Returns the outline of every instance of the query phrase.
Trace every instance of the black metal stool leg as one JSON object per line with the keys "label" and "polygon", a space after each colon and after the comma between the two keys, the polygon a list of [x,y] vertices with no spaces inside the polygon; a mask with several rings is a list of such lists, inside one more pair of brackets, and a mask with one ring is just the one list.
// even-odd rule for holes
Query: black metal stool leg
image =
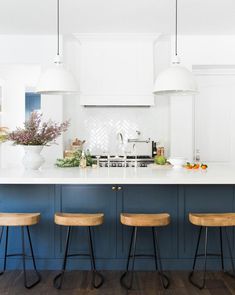
{"label": "black metal stool leg", "polygon": [[1,229],[0,240],[0,244],[1,244],[4,230],[4,226],[2,226]]}
{"label": "black metal stool leg", "polygon": [[[0,273],[0,275],[3,275],[6,269],[7,252],[8,248],[8,233],[9,229],[7,225],[5,232],[6,230],[5,239],[5,244],[4,259],[3,269]],[[3,234],[3,230],[2,228],[2,232]]]}
{"label": "black metal stool leg", "polygon": [[[132,288],[133,280],[134,265],[135,261],[136,244],[137,236],[137,227],[134,227],[132,231],[130,246],[128,256],[126,268],[126,270],[121,277],[120,280],[121,285],[126,289],[128,289],[128,290]],[[131,276],[130,283],[128,286],[124,281],[124,279],[129,272],[129,268],[130,258],[132,258],[132,265]],[[133,254],[131,253],[132,251],[133,253]],[[133,252],[132,250],[133,247]]]}
{"label": "black metal stool leg", "polygon": [[[158,236],[157,232],[153,226],[152,230],[153,234],[154,252],[155,260],[156,269],[157,267],[159,263],[159,268],[157,269],[161,280],[162,285],[166,290],[169,287],[170,283],[169,279],[163,272],[162,264],[161,260],[160,251],[159,247]],[[157,265],[157,260],[158,262],[158,264]]]}
{"label": "black metal stool leg", "polygon": [[229,237],[227,232],[227,228],[225,228],[225,234],[228,246],[229,254],[231,262],[232,269],[232,273],[226,272],[229,276],[234,277],[235,277],[235,269],[233,260],[232,251],[231,245],[229,239]]}
{"label": "black metal stool leg", "polygon": [[26,274],[25,265],[25,249],[24,234],[24,228],[22,225],[21,230],[21,234],[22,250],[22,257],[23,267],[24,281],[24,285],[26,288],[27,284]]}
{"label": "black metal stool leg", "polygon": [[194,257],[193,268],[192,272],[189,275],[189,281],[196,287],[200,289],[203,289],[205,286],[206,275],[207,259],[207,252],[208,234],[208,227],[205,227],[205,237],[204,254],[204,268],[203,277],[203,281],[202,285],[200,285],[195,282],[194,282],[192,278],[194,273],[196,262],[196,260],[198,256],[198,251],[201,235],[202,227],[200,227],[200,230],[197,245],[195,255]]}
{"label": "black metal stool leg", "polygon": [[[36,285],[41,281],[41,277],[38,271],[37,270],[35,260],[32,244],[29,228],[27,225],[26,230],[27,228],[27,234],[30,247],[32,262],[33,262],[33,266],[37,276],[37,280],[33,283],[29,285],[27,284],[26,273],[25,266],[25,262],[23,263],[24,265],[24,286],[28,289],[30,289]],[[24,246],[23,247],[24,241],[24,227],[22,227],[22,237],[23,243],[22,241],[23,253],[23,261],[25,261],[25,257]]]}
{"label": "black metal stool leg", "polygon": [[221,263],[222,271],[224,271],[224,263],[223,248],[223,241],[222,228],[221,227],[219,228],[220,232],[220,249]]}
{"label": "black metal stool leg", "polygon": [[66,246],[64,255],[62,271],[55,277],[53,281],[54,285],[55,288],[59,289],[61,288],[64,277],[65,270],[66,268],[68,252],[70,238],[71,228],[69,225],[67,233]]}
{"label": "black metal stool leg", "polygon": [[[96,269],[94,253],[93,246],[91,231],[90,225],[88,228],[88,240],[90,256],[91,261],[92,275],[92,284],[94,288],[99,288],[104,282],[104,278],[101,273],[99,273]],[[97,285],[95,281],[97,275],[98,276],[100,280],[100,281]]]}

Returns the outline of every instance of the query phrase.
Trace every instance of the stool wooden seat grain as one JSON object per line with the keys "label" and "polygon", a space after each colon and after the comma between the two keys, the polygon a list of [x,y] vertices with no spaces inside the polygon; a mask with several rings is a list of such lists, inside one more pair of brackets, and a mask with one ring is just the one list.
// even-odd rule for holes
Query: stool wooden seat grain
{"label": "stool wooden seat grain", "polygon": [[[225,272],[234,278],[235,273],[235,269],[233,261],[232,253],[232,249],[227,230],[227,228],[235,226],[235,213],[189,213],[189,219],[190,223],[196,226],[199,226],[199,232],[193,264],[192,270],[189,275],[189,281],[195,286],[200,289],[204,289],[206,281],[207,257],[208,256],[219,256],[221,259],[221,263],[222,269],[224,272],[224,266],[223,243],[223,233],[224,231],[227,242],[232,268],[233,273]],[[214,227],[219,227],[220,245],[220,253],[207,253],[208,235],[208,229]],[[193,277],[197,259],[197,258],[204,255],[204,267],[203,278],[202,285],[194,281]],[[206,230],[205,231],[205,236],[204,253],[200,254],[199,251],[200,240],[201,240],[202,229]]]}
{"label": "stool wooden seat grain", "polygon": [[[89,256],[91,261],[92,275],[92,284],[94,288],[98,288],[102,285],[104,281],[104,277],[97,271],[95,261],[93,246],[93,242],[92,238],[91,229],[93,227],[102,225],[104,221],[104,213],[56,213],[54,217],[54,222],[58,225],[67,227],[67,234],[65,250],[64,254],[62,270],[54,279],[54,287],[58,289],[62,288],[62,283],[63,281],[67,263],[67,258],[77,256]],[[87,227],[88,231],[88,235],[89,253],[87,254],[69,254],[69,248],[70,236],[72,227]],[[99,279],[99,283],[96,283],[96,277],[100,278]]]}
{"label": "stool wooden seat grain", "polygon": [[[40,213],[0,213],[0,225],[2,228],[0,239],[0,242],[3,238],[4,228],[5,230],[5,249],[3,270],[0,273],[0,275],[3,275],[6,269],[7,257],[20,256],[22,257],[23,262],[24,284],[25,288],[29,289],[33,287],[41,281],[41,277],[38,271],[37,271],[32,244],[29,228],[29,226],[35,225],[39,223],[40,217]],[[18,254],[8,254],[8,241],[9,227],[21,227],[22,253]],[[24,234],[25,227],[28,238],[31,253],[30,257],[32,258],[33,265],[37,278],[32,284],[28,284],[27,280],[26,269],[26,263],[25,258],[28,257],[25,253],[25,232]]]}
{"label": "stool wooden seat grain", "polygon": [[205,213],[207,214],[199,213],[190,213],[189,215],[189,219],[191,223],[198,226],[215,227],[231,226],[235,226],[235,213]]}
{"label": "stool wooden seat grain", "polygon": [[[132,213],[120,213],[120,220],[123,225],[133,227],[131,237],[127,262],[125,271],[120,278],[120,282],[122,286],[126,289],[131,289],[133,284],[133,277],[134,269],[135,257],[154,257],[155,261],[155,267],[158,272],[160,276],[161,281],[164,288],[168,288],[170,283],[168,278],[163,272],[159,248],[158,235],[156,229],[158,227],[162,227],[166,226],[170,224],[170,215],[167,213],[152,214]],[[136,254],[136,249],[137,233],[139,227],[151,227],[152,231],[152,235],[154,250],[154,255],[144,254]],[[132,265],[130,283],[128,284],[124,281],[129,271],[130,260],[132,257]]]}
{"label": "stool wooden seat grain", "polygon": [[100,213],[91,214],[75,213],[56,213],[55,216],[55,223],[59,225],[68,226],[95,226],[103,224],[104,220],[104,214]]}
{"label": "stool wooden seat grain", "polygon": [[120,216],[121,219],[121,223],[124,225],[138,227],[138,226],[143,227],[154,227],[167,226],[170,222],[170,215],[166,213],[152,214],[138,214],[122,213]]}

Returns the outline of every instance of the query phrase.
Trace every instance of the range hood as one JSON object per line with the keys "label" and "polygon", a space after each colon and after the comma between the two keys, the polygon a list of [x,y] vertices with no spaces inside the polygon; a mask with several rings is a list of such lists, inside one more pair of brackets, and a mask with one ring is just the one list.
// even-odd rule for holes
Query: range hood
{"label": "range hood", "polygon": [[156,35],[147,34],[135,35],[126,34],[124,35],[110,35],[106,34],[96,35],[83,35],[75,35],[79,40],[81,48],[80,91],[80,104],[84,106],[149,106],[154,105],[154,95],[152,95],[154,67],[154,44],[156,39]]}

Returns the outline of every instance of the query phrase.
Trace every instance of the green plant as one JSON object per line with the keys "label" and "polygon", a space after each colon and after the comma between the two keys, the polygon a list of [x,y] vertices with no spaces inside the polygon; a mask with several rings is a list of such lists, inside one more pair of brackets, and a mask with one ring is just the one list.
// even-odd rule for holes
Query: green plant
{"label": "green plant", "polygon": [[[81,151],[77,151],[73,154],[75,155],[72,157],[61,159],[57,159],[56,163],[54,164],[58,167],[64,168],[69,167],[79,167],[80,163],[80,161],[82,153]],[[87,152],[85,153],[87,164],[87,166],[92,166],[93,162],[93,160],[89,152]]]}

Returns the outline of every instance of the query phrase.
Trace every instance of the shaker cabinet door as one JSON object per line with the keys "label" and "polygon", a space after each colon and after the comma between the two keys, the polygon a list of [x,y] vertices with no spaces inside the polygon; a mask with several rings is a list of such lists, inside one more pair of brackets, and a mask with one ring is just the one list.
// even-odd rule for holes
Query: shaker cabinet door
{"label": "shaker cabinet door", "polygon": [[[60,199],[61,212],[74,213],[104,213],[105,219],[104,224],[100,226],[96,226],[92,228],[92,231],[94,239],[94,246],[95,256],[98,258],[110,258],[115,257],[116,251],[116,198],[116,192],[112,190],[112,185],[62,185]],[[70,250],[73,253],[88,253],[89,247],[88,248],[87,228],[83,227],[72,227]],[[58,237],[60,241],[59,245],[58,254],[59,255],[63,254],[66,236],[65,227],[61,230],[57,229]]]}

